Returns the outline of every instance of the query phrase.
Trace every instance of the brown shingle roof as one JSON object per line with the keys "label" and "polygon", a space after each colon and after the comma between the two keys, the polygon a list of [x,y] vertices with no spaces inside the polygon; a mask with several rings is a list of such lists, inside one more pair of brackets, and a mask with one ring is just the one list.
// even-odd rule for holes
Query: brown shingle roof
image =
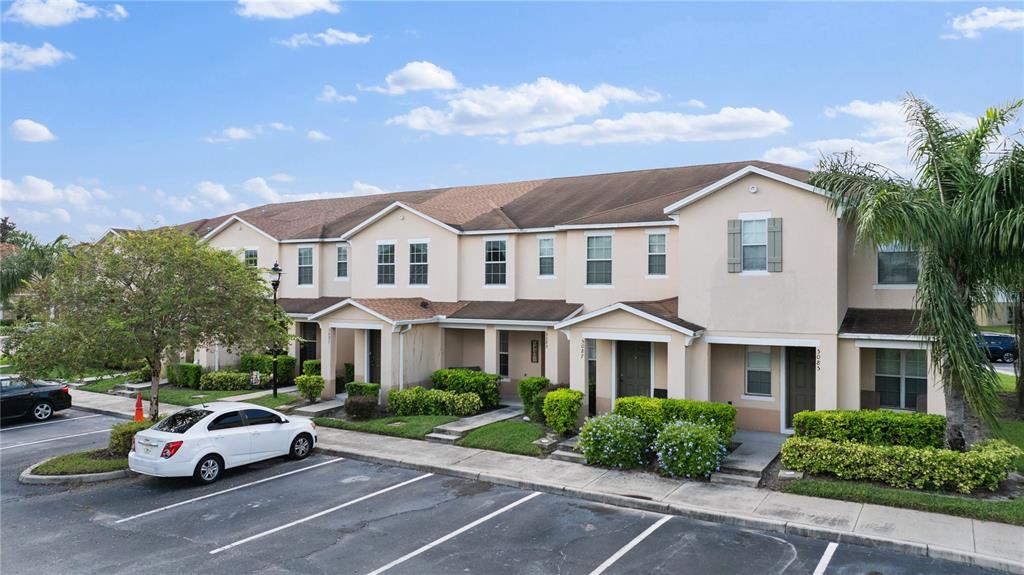
{"label": "brown shingle roof", "polygon": [[448,315],[464,306],[466,302],[432,302],[423,298],[360,298],[352,300],[394,321],[401,321],[429,319],[439,315]]}
{"label": "brown shingle roof", "polygon": [[664,300],[652,301],[624,302],[624,304],[640,311],[670,322],[693,332],[704,331],[704,327],[678,317],[678,298],[669,298]]}
{"label": "brown shingle roof", "polygon": [[279,298],[277,301],[279,306],[288,313],[297,314],[313,314],[327,308],[344,300],[346,298],[336,297],[321,297],[319,298]]}
{"label": "brown shingle roof", "polygon": [[881,309],[849,308],[840,327],[840,333],[855,334],[915,335],[917,334],[919,315],[918,310],[898,309]]}
{"label": "brown shingle roof", "polygon": [[530,300],[523,299],[512,301],[474,301],[466,302],[464,306],[447,317],[456,319],[519,321],[536,321],[557,322],[563,320],[583,306],[579,304],[573,304],[558,300]]}

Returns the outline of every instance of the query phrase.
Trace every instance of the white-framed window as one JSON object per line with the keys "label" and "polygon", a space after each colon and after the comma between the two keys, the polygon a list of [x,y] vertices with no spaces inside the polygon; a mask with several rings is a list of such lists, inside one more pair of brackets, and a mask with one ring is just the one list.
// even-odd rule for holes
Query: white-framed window
{"label": "white-framed window", "polygon": [[409,245],[409,285],[428,285],[428,251],[429,244],[426,242],[411,242]]}
{"label": "white-framed window", "polygon": [[663,276],[667,274],[667,242],[665,233],[649,233],[647,236],[648,249],[647,250],[648,255],[647,272],[647,276]]}
{"label": "white-framed window", "polygon": [[243,261],[246,266],[253,267],[258,267],[258,250],[255,248],[246,248],[243,253]]}
{"label": "white-framed window", "polygon": [[309,246],[299,246],[297,262],[298,267],[297,272],[297,279],[298,285],[313,285],[314,272],[313,263],[313,247]]}
{"label": "white-framed window", "polygon": [[507,379],[509,375],[509,332],[506,330],[498,330],[498,337],[499,346],[498,353],[498,371],[500,376]]}
{"label": "white-framed window", "polygon": [[348,246],[344,244],[338,244],[336,257],[337,261],[336,278],[347,279],[349,275],[348,263]]}
{"label": "white-framed window", "polygon": [[377,285],[395,285],[395,243],[377,243]]}
{"label": "white-framed window", "polygon": [[538,276],[545,277],[550,277],[555,275],[555,254],[554,237],[542,237],[538,237]]}
{"label": "white-framed window", "polygon": [[506,285],[507,275],[507,243],[505,239],[487,239],[485,242],[485,285],[496,285],[501,286]]}
{"label": "white-framed window", "polygon": [[587,237],[586,270],[586,285],[611,285],[612,281],[612,235],[592,235]]}
{"label": "white-framed window", "polygon": [[767,346],[746,346],[746,378],[744,395],[763,397],[771,397],[772,393],[771,370],[771,348]]}
{"label": "white-framed window", "polygon": [[922,349],[875,349],[875,389],[879,394],[879,407],[916,410],[918,404],[917,397],[927,394],[927,352]]}
{"label": "white-framed window", "polygon": [[743,219],[742,224],[741,240],[742,250],[742,271],[767,271],[767,219]]}
{"label": "white-framed window", "polygon": [[879,246],[877,252],[877,284],[882,285],[915,285],[918,280],[920,259],[918,253],[908,247],[895,244],[886,246]]}

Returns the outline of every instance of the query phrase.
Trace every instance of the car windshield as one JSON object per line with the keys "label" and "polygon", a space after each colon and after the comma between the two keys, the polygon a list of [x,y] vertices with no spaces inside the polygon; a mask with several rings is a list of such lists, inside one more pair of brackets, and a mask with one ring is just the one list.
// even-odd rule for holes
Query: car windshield
{"label": "car windshield", "polygon": [[155,425],[153,429],[160,431],[172,433],[183,433],[187,431],[196,423],[212,413],[211,411],[199,409],[184,409],[173,414],[162,420]]}

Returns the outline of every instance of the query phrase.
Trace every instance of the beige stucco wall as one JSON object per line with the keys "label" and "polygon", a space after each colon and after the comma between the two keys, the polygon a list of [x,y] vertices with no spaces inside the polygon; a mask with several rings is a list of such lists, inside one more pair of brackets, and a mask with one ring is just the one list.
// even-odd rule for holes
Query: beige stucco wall
{"label": "beige stucco wall", "polygon": [[[544,375],[542,371],[544,350],[543,341],[544,332],[509,330],[509,378],[514,381],[529,377]],[[531,341],[536,341],[538,346],[538,355],[536,364],[531,361]]]}
{"label": "beige stucco wall", "polygon": [[271,268],[278,257],[278,244],[263,234],[246,224],[239,222],[233,222],[207,241],[210,245],[219,249],[229,249],[239,253],[239,257],[242,258],[242,250],[254,248],[258,250],[257,259],[259,268]]}
{"label": "beige stucco wall", "polygon": [[[323,282],[321,278],[321,269],[323,265],[323,254],[316,243],[304,244],[289,244],[280,245],[280,265],[284,271],[278,295],[283,298],[317,298],[322,296]],[[313,285],[298,286],[298,247],[313,247]],[[332,260],[329,265],[334,265]]]}
{"label": "beige stucco wall", "polygon": [[[678,292],[680,254],[678,248],[677,232],[674,226],[646,228],[625,228],[587,231],[577,230],[566,232],[565,301],[584,304],[586,312],[620,301],[651,301],[674,297]],[[586,247],[588,234],[612,234],[612,286],[586,286]],[[667,275],[663,277],[647,278],[647,230],[666,234],[666,262]]]}
{"label": "beige stucco wall", "polygon": [[[403,336],[399,334],[393,334],[394,341],[393,346],[395,363],[396,385],[398,381],[399,359],[399,347],[404,347],[404,386],[405,387],[425,384],[429,386],[431,373],[443,367],[443,356],[444,346],[442,328],[436,325],[415,325]],[[404,346],[401,345],[401,337],[404,337]]]}
{"label": "beige stucco wall", "polygon": [[353,256],[351,252],[351,246],[349,246],[348,260],[349,276],[345,278],[337,278],[337,249],[339,245],[346,245],[346,242],[326,242],[317,245],[318,259],[323,264],[314,270],[316,277],[315,281],[321,286],[320,292],[322,296],[339,297],[350,297],[352,293],[351,279],[354,268]]}
{"label": "beige stucco wall", "polygon": [[877,276],[877,257],[876,248],[870,244],[856,244],[854,234],[850,233],[846,250],[849,263],[848,286],[848,295],[849,307],[868,308],[915,309],[915,289],[902,286],[891,287],[876,286]]}
{"label": "beige stucco wall", "polygon": [[[461,236],[458,246],[458,272],[452,271],[452,276],[458,278],[458,297],[463,300],[510,301],[516,299],[518,248],[519,234],[496,234],[492,236]],[[506,239],[506,282],[505,286],[485,285],[484,271],[485,267],[485,243],[487,239],[500,239]]]}
{"label": "beige stucco wall", "polygon": [[[518,234],[516,244],[516,269],[518,274],[515,284],[515,293],[516,299],[564,299],[565,272],[567,263],[570,259],[566,249],[566,232],[550,232],[537,234]],[[549,237],[554,239],[554,276],[539,276],[539,241],[540,237]]]}
{"label": "beige stucco wall", "polygon": [[483,369],[485,361],[484,355],[484,330],[473,329],[444,328],[445,348],[445,362],[444,367],[478,367]]}
{"label": "beige stucco wall", "polygon": [[710,401],[733,404],[737,409],[736,427],[742,429],[775,432],[780,431],[781,389],[782,382],[781,365],[781,347],[771,347],[771,386],[772,394],[770,399],[754,399],[744,398],[746,372],[745,345],[731,345],[711,344],[710,349]]}

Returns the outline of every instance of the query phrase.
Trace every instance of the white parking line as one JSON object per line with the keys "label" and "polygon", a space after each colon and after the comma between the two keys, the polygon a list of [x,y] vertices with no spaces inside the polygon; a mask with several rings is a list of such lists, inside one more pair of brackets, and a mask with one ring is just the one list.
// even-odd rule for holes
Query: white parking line
{"label": "white parking line", "polygon": [[812,575],[823,575],[830,562],[833,555],[838,546],[838,544],[834,542],[829,542],[824,553],[816,567]]}
{"label": "white parking line", "polygon": [[49,421],[12,427],[6,429],[0,430],[0,433],[21,429],[50,424],[66,422],[104,416],[101,414],[93,414],[84,416],[67,419],[57,419]]}
{"label": "white parking line", "polygon": [[371,572],[367,575],[378,575],[384,572],[453,538],[499,515],[508,511],[529,500],[542,494],[540,492],[534,492],[510,504],[468,524],[405,555]]}
{"label": "white parking line", "polygon": [[298,473],[340,461],[344,461],[344,458],[335,458],[324,462],[272,476],[201,496],[186,500],[120,519],[114,522],[118,524],[154,514],[188,504],[203,500],[234,491]]}
{"label": "white parking line", "polygon": [[7,446],[0,447],[0,450],[4,450],[19,447],[33,445],[46,442],[55,441],[99,433],[109,433],[111,429],[102,429],[104,430],[93,431],[82,433],[68,435],[30,442],[23,443]]}
{"label": "white parking line", "polygon": [[627,553],[673,517],[671,516],[664,516],[650,526],[607,559],[590,573],[590,575],[599,575],[603,573]]}
{"label": "white parking line", "polygon": [[341,509],[402,487],[432,476],[432,473],[428,473],[389,487],[360,497],[339,505],[260,533],[254,535],[230,544],[210,551],[209,554],[216,554],[235,547],[309,521]]}

